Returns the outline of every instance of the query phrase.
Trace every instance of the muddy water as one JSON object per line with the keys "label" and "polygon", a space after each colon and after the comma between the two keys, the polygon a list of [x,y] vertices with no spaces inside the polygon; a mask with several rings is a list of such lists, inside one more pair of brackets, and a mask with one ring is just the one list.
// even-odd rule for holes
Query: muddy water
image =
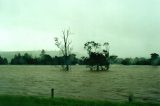
{"label": "muddy water", "polygon": [[110,72],[93,72],[89,71],[83,66],[73,66],[71,71],[67,72],[61,71],[60,70],[59,66],[36,66],[0,66],[0,94],[19,95],[25,95],[46,97],[50,97],[50,89],[53,88],[55,89],[55,97],[65,97],[74,98],[87,99],[106,100],[127,101],[128,94],[132,93],[137,101],[147,101],[160,102],[160,67],[144,66],[127,66],[115,65],[111,66]]}

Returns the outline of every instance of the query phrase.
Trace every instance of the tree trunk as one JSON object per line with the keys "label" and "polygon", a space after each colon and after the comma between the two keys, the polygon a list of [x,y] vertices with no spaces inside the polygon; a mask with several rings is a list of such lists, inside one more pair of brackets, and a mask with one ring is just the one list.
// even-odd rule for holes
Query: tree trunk
{"label": "tree trunk", "polygon": [[67,63],[66,67],[66,71],[69,71],[69,65]]}
{"label": "tree trunk", "polygon": [[65,70],[68,71],[69,71],[69,69],[68,58],[69,57],[65,56]]}
{"label": "tree trunk", "polygon": [[99,71],[99,65],[97,65],[97,69],[95,70]]}

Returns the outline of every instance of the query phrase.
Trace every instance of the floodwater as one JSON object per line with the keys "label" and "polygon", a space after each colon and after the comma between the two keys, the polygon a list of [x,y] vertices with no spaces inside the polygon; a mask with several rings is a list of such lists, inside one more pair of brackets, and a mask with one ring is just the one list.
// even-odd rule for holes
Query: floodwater
{"label": "floodwater", "polygon": [[84,66],[72,66],[72,70],[67,72],[60,70],[60,66],[37,66],[33,65],[29,66],[21,65],[23,66],[2,65],[0,68],[0,95],[23,95],[28,96],[51,97],[51,88],[55,88],[55,97],[64,97],[71,98],[86,99],[116,101],[128,101],[128,94],[133,94],[135,101],[143,101],[160,102],[160,67],[148,66],[134,66],[112,65],[110,71],[96,72],[92,72]]}

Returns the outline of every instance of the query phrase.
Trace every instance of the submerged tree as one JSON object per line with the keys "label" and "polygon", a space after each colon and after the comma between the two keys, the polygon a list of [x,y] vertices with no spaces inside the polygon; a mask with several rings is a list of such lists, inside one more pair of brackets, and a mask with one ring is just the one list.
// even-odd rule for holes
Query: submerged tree
{"label": "submerged tree", "polygon": [[59,38],[55,37],[55,44],[60,50],[64,58],[64,61],[62,62],[64,62],[62,66],[63,69],[67,71],[69,70],[69,56],[71,53],[72,48],[71,47],[71,43],[72,43],[69,39],[69,35],[71,34],[69,30],[64,31],[66,30],[62,31],[62,35],[63,33],[62,37],[62,41],[59,40]]}
{"label": "submerged tree", "polygon": [[88,60],[87,58],[87,63],[91,71],[92,70],[98,70],[96,71],[103,70],[108,70],[109,68],[110,63],[109,60],[109,43],[107,43],[107,42],[103,44],[104,49],[102,51],[101,48],[102,47],[100,43],[97,43],[93,41],[91,41],[86,43],[85,42],[84,47],[87,51],[89,55]]}
{"label": "submerged tree", "polygon": [[160,62],[159,55],[156,53],[152,53],[151,56],[150,61],[152,66],[153,65],[158,65]]}

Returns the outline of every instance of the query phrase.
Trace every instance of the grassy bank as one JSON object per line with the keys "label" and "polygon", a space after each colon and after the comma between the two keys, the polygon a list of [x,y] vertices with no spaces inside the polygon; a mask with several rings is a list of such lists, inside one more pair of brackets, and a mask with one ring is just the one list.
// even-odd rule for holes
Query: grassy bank
{"label": "grassy bank", "polygon": [[58,98],[51,99],[43,98],[33,97],[17,96],[0,96],[0,106],[160,106],[160,104],[150,103],[145,103],[135,102],[131,103],[125,102],[121,103],[117,102],[115,104],[115,102],[99,101],[95,101],[79,100],[74,99]]}

